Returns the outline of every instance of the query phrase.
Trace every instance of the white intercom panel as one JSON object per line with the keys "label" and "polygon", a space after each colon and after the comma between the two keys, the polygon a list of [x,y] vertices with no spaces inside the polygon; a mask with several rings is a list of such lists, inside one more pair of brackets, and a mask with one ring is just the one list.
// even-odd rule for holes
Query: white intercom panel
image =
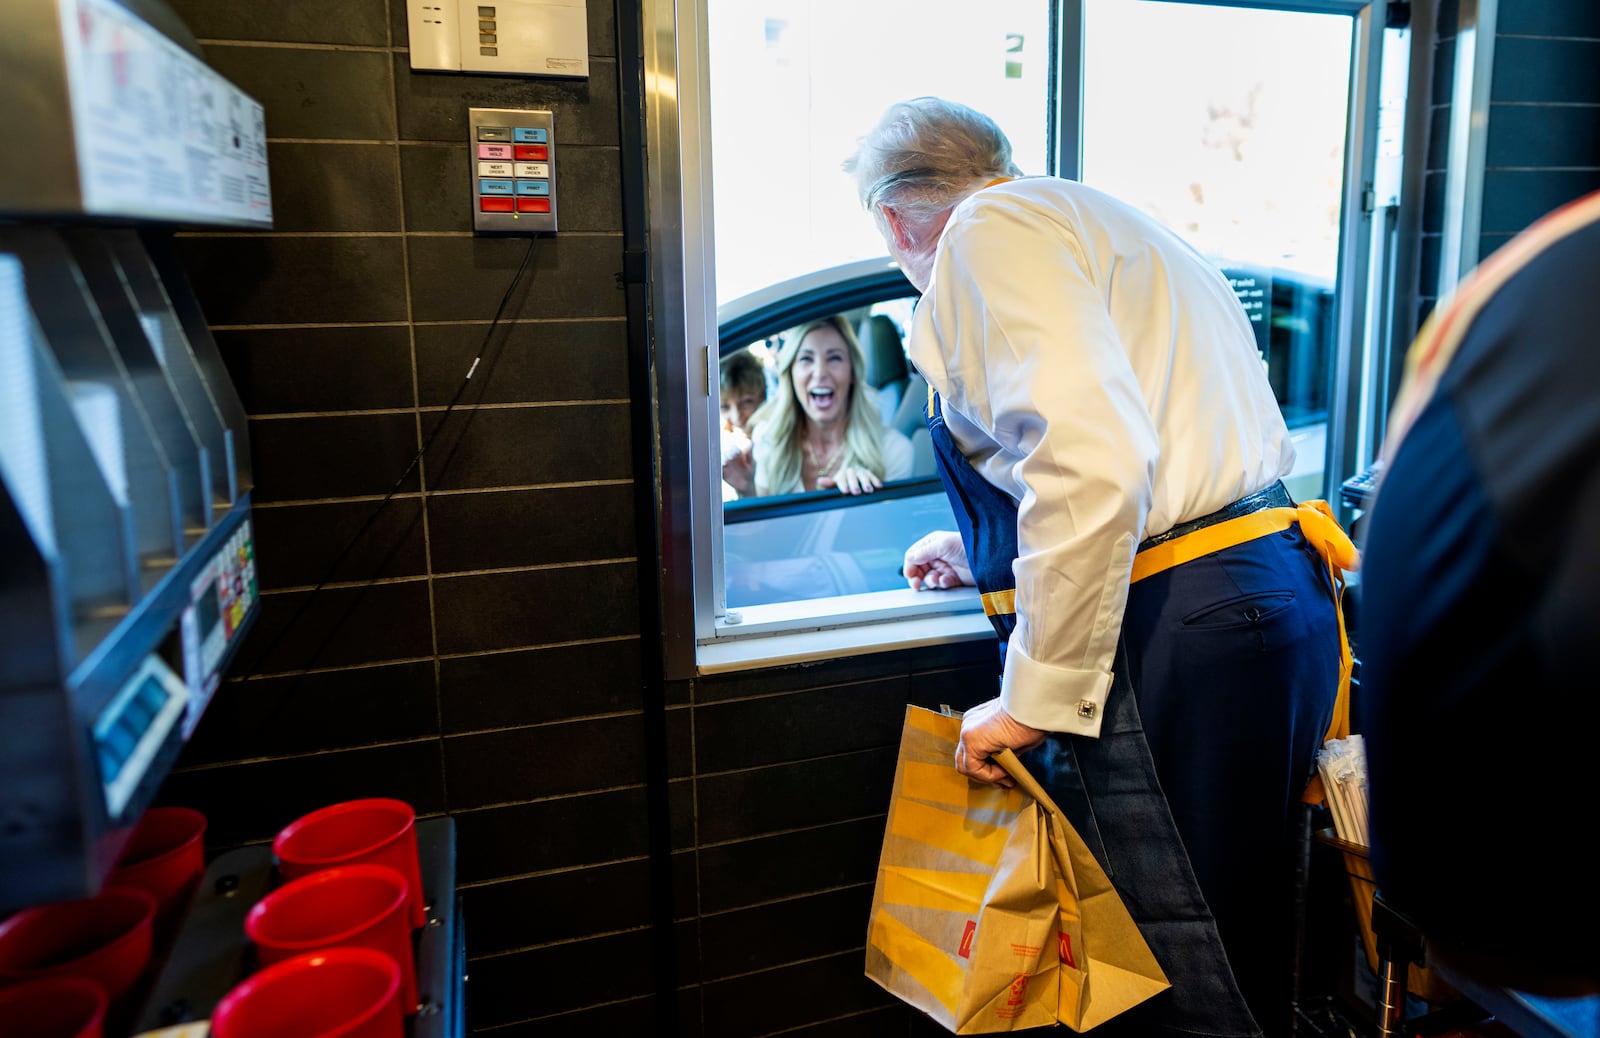
{"label": "white intercom panel", "polygon": [[484,4],[463,0],[407,0],[410,60],[412,69],[585,78],[589,73],[586,6],[583,0],[493,0]]}

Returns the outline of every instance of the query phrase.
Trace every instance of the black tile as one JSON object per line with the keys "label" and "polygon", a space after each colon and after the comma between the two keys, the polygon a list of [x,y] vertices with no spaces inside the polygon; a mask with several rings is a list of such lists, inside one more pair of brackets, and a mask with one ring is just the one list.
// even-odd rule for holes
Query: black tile
{"label": "black tile", "polygon": [[[405,227],[413,232],[468,231],[472,230],[471,155],[464,136],[460,145],[418,144],[403,146],[400,154],[405,196]],[[614,147],[571,145],[557,150],[555,157],[555,191],[560,231],[620,231],[622,226],[620,166],[620,152]]]}
{"label": "black tile", "polygon": [[884,814],[889,803],[898,746],[806,762],[697,778],[698,836],[700,845]]}
{"label": "black tile", "polygon": [[621,288],[622,242],[620,235],[558,235],[546,238],[438,237],[411,238],[408,248],[409,269],[412,280],[412,312],[416,321],[487,321],[492,319],[529,247],[535,251],[521,285],[513,292],[504,312],[504,320],[566,318],[623,317],[624,295]]}
{"label": "black tile", "polygon": [[425,325],[414,329],[420,400],[425,407],[448,404],[481,350],[484,356],[461,399],[463,404],[591,400],[627,400],[629,393],[626,322],[619,320],[502,323],[486,343],[487,327],[481,324]]}
{"label": "black tile", "polygon": [[387,52],[332,49],[303,49],[223,44],[205,46],[206,60],[215,70],[264,107],[267,136],[274,138],[315,138],[386,141],[395,139],[395,112],[391,80],[392,58]]}
{"label": "black tile", "polygon": [[621,151],[615,147],[578,144],[567,147],[556,152],[555,187],[558,198],[558,224],[561,232],[620,231],[622,227]]}
{"label": "black tile", "polygon": [[400,191],[396,150],[393,144],[272,142],[269,146],[268,171],[273,203],[273,231],[395,232],[402,229]]}
{"label": "black tile", "polygon": [[[668,1026],[660,1022],[657,995],[651,994],[601,1005],[577,1009],[547,1017],[538,1017],[495,1027],[492,1032],[473,1032],[491,1034],[495,1038],[593,1038],[597,1036],[632,1035],[665,1035],[673,1033]],[[673,1038],[688,1038],[687,1032],[678,1031]]]}
{"label": "black tile", "polygon": [[472,887],[462,891],[464,917],[470,928],[470,952],[475,956],[491,955],[536,945],[572,940],[649,925],[651,921],[650,874],[648,860],[637,859]]}
{"label": "black tile", "polygon": [[[1428,172],[1424,177],[1423,198],[1423,209],[1421,229],[1424,233],[1438,234],[1442,231],[1445,193],[1448,187],[1446,172]],[[1489,205],[1487,197],[1484,204]]]}
{"label": "black tile", "polygon": [[452,812],[457,827],[458,883],[470,884],[535,872],[580,867],[648,854],[646,792],[637,788],[462,812]]}
{"label": "black tile", "polygon": [[621,640],[443,659],[438,662],[444,730],[454,732],[555,720],[571,716],[636,710],[641,708],[641,662],[636,639]]}
{"label": "black tile", "polygon": [[426,581],[325,588],[314,595],[307,591],[263,595],[260,617],[247,635],[231,674],[238,677],[373,663],[426,656],[430,653],[429,607]]}
{"label": "black tile", "polygon": [[638,633],[636,568],[630,563],[437,578],[434,583],[439,653],[452,654],[526,647]]}
{"label": "black tile", "polygon": [[698,707],[694,712],[696,767],[702,773],[799,760],[899,744],[906,704],[911,691],[909,677],[903,676],[817,690],[777,694]]}
{"label": "black tile", "polygon": [[700,873],[700,909],[704,912],[716,912],[843,886],[874,882],[884,834],[885,817],[877,816],[806,830],[700,848],[698,854]]}
{"label": "black tile", "polygon": [[437,740],[415,742],[189,770],[173,770],[159,792],[162,802],[190,806],[207,814],[207,849],[270,841],[280,829],[304,814],[330,804],[370,797],[396,798],[411,804],[419,816],[436,815],[444,808]]}
{"label": "black tile", "polygon": [[[438,573],[635,557],[636,547],[632,519],[632,484],[457,494],[435,494],[429,500],[429,532],[434,572]],[[601,516],[620,520],[613,522],[583,521]]]}
{"label": "black tile", "polygon": [[[586,0],[586,8],[589,52],[591,56],[604,56],[615,58],[617,54],[617,39],[615,15],[617,5],[611,0]],[[633,15],[634,8],[630,4],[626,8],[629,15]],[[591,70],[594,71],[594,63],[591,61]]]}
{"label": "black tile", "polygon": [[1438,0],[1435,24],[1438,34],[1442,38],[1452,38],[1459,29],[1460,17],[1460,7],[1459,0]]}
{"label": "black tile", "polygon": [[431,663],[419,662],[222,683],[180,758],[179,767],[356,747],[413,739],[437,734],[435,682]]}
{"label": "black tile", "polygon": [[[631,476],[630,409],[626,403],[584,404],[459,409],[444,420],[424,463],[430,489],[451,490],[626,479]],[[440,421],[442,411],[424,414],[426,428]]]}
{"label": "black tile", "polygon": [[616,62],[607,60],[591,61],[591,75],[585,80],[444,74],[412,71],[408,54],[396,53],[393,62],[400,139],[456,143],[467,141],[468,109],[474,107],[551,111],[553,119],[552,142],[556,148],[556,161],[561,162],[562,145],[577,144],[616,146],[619,142],[619,117]]}
{"label": "black tile", "polygon": [[307,238],[240,235],[208,237],[181,236],[174,242],[208,322],[214,325],[396,322],[407,318],[401,238],[323,237]]}
{"label": "black tile", "polygon": [[669,775],[674,778],[687,778],[693,775],[692,710],[679,707],[668,707],[666,714],[667,765]]}
{"label": "black tile", "polygon": [[[870,1010],[856,1012],[809,1026],[784,1031],[785,1038],[881,1038],[885,1036],[906,1035],[908,1008],[899,1003]],[[928,1020],[935,1033],[942,1036],[949,1033],[931,1022],[931,1018],[923,1017]]]}
{"label": "black tile", "polygon": [[[697,1022],[699,1015],[698,987],[701,977],[698,952],[699,938],[699,919],[690,919],[675,924],[676,945],[675,968],[676,980],[679,985],[696,985],[693,989],[680,989],[677,993],[681,999],[687,999],[680,1007],[691,1012]],[[698,1033],[698,1026],[695,1030],[682,1032],[686,1034]]]}
{"label": "black tile", "polygon": [[[170,0],[170,5],[198,38],[209,40],[261,41],[386,46],[390,40],[384,0],[342,0],[335,4],[298,4],[290,3],[256,4],[219,3],[214,0]],[[405,4],[395,3],[403,18]]]}
{"label": "black tile", "polygon": [[385,504],[375,500],[278,506],[257,506],[253,511],[259,585],[264,590],[426,575],[427,561],[424,552],[421,501],[415,498],[396,498]]}
{"label": "black tile", "polygon": [[670,817],[670,845],[674,852],[695,846],[696,811],[695,788],[694,780],[687,778],[675,778],[669,782],[668,792]]}
{"label": "black tile", "polygon": [[690,704],[693,700],[694,684],[691,679],[676,679],[663,682],[663,693],[666,703],[672,706],[680,706]]}
{"label": "black tile", "polygon": [[646,929],[483,959],[470,959],[471,995],[467,1000],[467,1024],[472,1033],[520,1021],[644,995],[652,992],[652,936]]}
{"label": "black tile", "polygon": [[[403,413],[252,420],[250,424],[255,499],[264,502],[387,494],[405,472],[418,447],[415,416]],[[399,485],[399,492],[416,491],[418,484],[414,468]]]}
{"label": "black tile", "polygon": [[984,668],[996,675],[1001,671],[997,639],[990,633],[981,637],[949,642],[917,649],[910,652],[910,660],[914,680],[920,680],[923,673],[969,666]]}
{"label": "black tile", "polygon": [[1429,116],[1430,127],[1427,149],[1426,169],[1431,172],[1442,172],[1448,169],[1450,158],[1450,145],[1449,134],[1451,126],[1451,111],[1447,106],[1441,105],[1431,109]]}
{"label": "black tile", "polygon": [[691,850],[673,852],[671,856],[672,870],[673,919],[680,920],[696,918],[699,913],[699,888],[698,852]]}
{"label": "black tile", "polygon": [[452,810],[460,810],[644,783],[643,720],[638,713],[446,737],[444,744],[444,760]]}
{"label": "black tile", "polygon": [[1546,0],[1503,0],[1497,6],[1496,16],[1497,48],[1501,46],[1507,34],[1522,34],[1552,36],[1583,37],[1591,40],[1600,38],[1600,6],[1584,3],[1551,3]]}
{"label": "black tile", "polygon": [[1430,99],[1433,104],[1446,107],[1451,102],[1455,75],[1455,59],[1457,51],[1456,41],[1452,38],[1441,38],[1435,47],[1431,70]]}
{"label": "black tile", "polygon": [[767,693],[812,689],[909,674],[912,653],[892,652],[814,661],[774,668],[726,673],[697,678],[694,685],[694,700],[700,704]]}
{"label": "black tile", "polygon": [[947,705],[958,711],[965,711],[998,696],[1000,691],[1000,669],[996,659],[984,664],[918,673],[911,680],[911,703],[933,709],[938,709]]}
{"label": "black tile", "polygon": [[408,143],[398,148],[404,197],[404,226],[411,232],[472,231],[472,200],[470,189],[473,166],[470,161],[467,141],[464,133],[459,144]]}
{"label": "black tile", "polygon": [[1596,155],[1600,153],[1600,106],[1514,106],[1492,105],[1489,116],[1485,163],[1487,167],[1586,167],[1594,165]]}
{"label": "black tile", "polygon": [[317,411],[337,411],[411,407],[414,403],[409,336],[406,327],[361,326],[338,328],[310,328],[218,330],[213,334],[245,409],[253,415]]}
{"label": "black tile", "polygon": [[700,922],[702,968],[707,982],[808,959],[864,948],[874,887],[869,884],[703,917]]}
{"label": "black tile", "polygon": [[1600,188],[1600,169],[1590,168],[1578,170],[1488,170],[1483,177],[1481,230],[1487,233],[1517,233],[1556,208]]}
{"label": "black tile", "polygon": [[1600,40],[1531,39],[1501,36],[1496,38],[1491,81],[1491,103],[1521,102],[1526,103],[1567,103],[1592,104],[1600,100],[1600,84],[1593,73],[1596,65],[1600,63]]}
{"label": "black tile", "polygon": [[[1442,236],[1435,234],[1426,234],[1422,236],[1419,260],[1419,291],[1423,297],[1431,297],[1435,294],[1442,268]],[[1425,299],[1419,299],[1419,304],[1425,304]]]}
{"label": "black tile", "polygon": [[702,990],[706,1034],[724,1038],[742,1038],[775,1033],[868,1010],[875,1010],[899,1003],[865,977],[863,952],[853,951],[808,962],[765,971],[705,985]]}

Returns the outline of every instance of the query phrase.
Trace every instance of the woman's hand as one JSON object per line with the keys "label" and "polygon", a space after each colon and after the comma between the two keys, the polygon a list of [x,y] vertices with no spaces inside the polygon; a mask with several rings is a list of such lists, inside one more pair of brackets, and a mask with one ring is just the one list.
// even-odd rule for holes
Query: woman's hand
{"label": "woman's hand", "polygon": [[881,480],[866,467],[844,466],[832,475],[822,476],[817,479],[817,489],[836,487],[843,493],[854,495],[865,493],[871,493],[882,486]]}
{"label": "woman's hand", "polygon": [[975,584],[960,533],[953,531],[936,531],[921,538],[905,551],[903,573],[913,590],[947,588]]}

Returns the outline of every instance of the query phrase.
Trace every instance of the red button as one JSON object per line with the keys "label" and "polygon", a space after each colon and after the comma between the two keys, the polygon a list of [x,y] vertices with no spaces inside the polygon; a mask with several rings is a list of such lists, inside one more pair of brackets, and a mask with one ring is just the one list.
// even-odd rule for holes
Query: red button
{"label": "red button", "polygon": [[518,197],[517,202],[517,212],[540,213],[550,213],[550,199],[546,197]]}
{"label": "red button", "polygon": [[480,212],[508,213],[513,211],[513,198],[506,196],[486,196],[480,198]]}
{"label": "red button", "polygon": [[514,149],[516,161],[548,161],[548,145],[516,145]]}

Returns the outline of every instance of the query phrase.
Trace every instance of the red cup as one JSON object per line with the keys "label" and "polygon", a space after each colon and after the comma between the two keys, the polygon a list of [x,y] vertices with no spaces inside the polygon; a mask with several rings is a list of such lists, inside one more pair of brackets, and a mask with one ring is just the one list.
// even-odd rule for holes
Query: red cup
{"label": "red cup", "polygon": [[410,805],[397,799],[371,798],[333,804],[303,816],[282,829],[274,839],[273,847],[283,879],[292,880],[329,867],[358,864],[386,865],[402,873],[408,882],[410,926],[419,927],[426,924],[414,811]]}
{"label": "red cup", "polygon": [[412,933],[408,915],[409,884],[401,873],[384,865],[353,865],[327,869],[293,880],[264,896],[247,914],[244,927],[264,966],[304,953],[344,946],[368,947],[394,957],[401,969],[400,1006],[406,1016],[417,1011],[418,1001]]}
{"label": "red cup", "polygon": [[210,1023],[213,1038],[404,1038],[404,1018],[399,1007],[400,967],[392,957],[368,948],[344,947],[298,955],[259,970],[231,989],[216,1005]]}
{"label": "red cup", "polygon": [[28,981],[0,989],[0,1022],[9,1038],[103,1038],[103,1027],[108,1001],[104,990],[93,982],[80,977],[58,976]]}
{"label": "red cup", "polygon": [[85,978],[99,985],[113,1006],[136,984],[151,959],[156,901],[147,891],[131,888],[113,888],[91,898],[47,904],[17,912],[0,925],[0,984],[50,977],[68,976]]}
{"label": "red cup", "polygon": [[207,823],[206,816],[197,810],[181,807],[149,808],[139,821],[105,883],[106,887],[135,887],[149,892],[157,901],[156,929],[164,932],[186,903],[205,870],[203,839]]}

